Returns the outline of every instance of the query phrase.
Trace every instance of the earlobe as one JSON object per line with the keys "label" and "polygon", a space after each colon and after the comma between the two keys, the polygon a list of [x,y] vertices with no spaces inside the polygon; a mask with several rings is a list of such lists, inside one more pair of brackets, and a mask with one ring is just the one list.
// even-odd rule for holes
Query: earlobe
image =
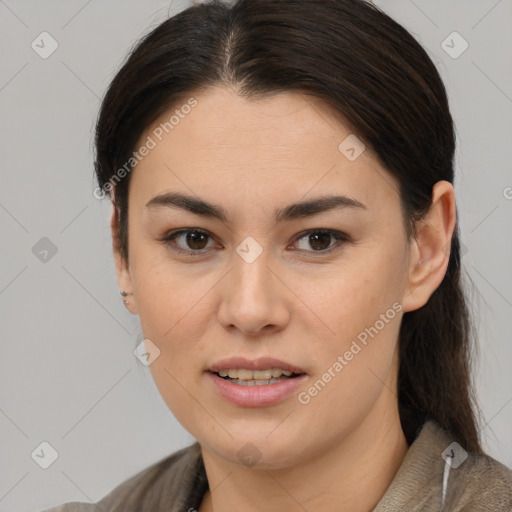
{"label": "earlobe", "polygon": [[111,220],[110,225],[111,223],[112,246],[116,275],[121,297],[127,310],[134,314],[137,314],[137,310],[133,293],[132,281],[128,264],[122,256],[118,243],[118,215],[114,203],[112,203]]}
{"label": "earlobe", "polygon": [[447,271],[451,249],[451,242],[456,223],[456,211],[455,194],[452,184],[446,181],[438,181],[433,188],[432,204],[428,213],[418,224],[415,238],[410,245],[410,251],[408,275],[408,284],[403,302],[404,312],[416,310],[424,306],[443,280]]}

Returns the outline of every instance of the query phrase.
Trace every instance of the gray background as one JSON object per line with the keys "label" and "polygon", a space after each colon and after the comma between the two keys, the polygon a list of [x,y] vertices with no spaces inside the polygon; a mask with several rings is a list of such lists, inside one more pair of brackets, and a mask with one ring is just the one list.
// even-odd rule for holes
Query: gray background
{"label": "gray background", "polygon": [[[124,309],[115,280],[108,221],[110,212],[109,200],[99,201],[93,197],[92,130],[101,97],[129,48],[137,39],[172,14],[190,4],[176,0],[117,1],[111,0],[38,1],[0,0],[1,65],[0,70],[1,151],[0,212],[1,240],[0,290],[1,339],[0,379],[0,511],[34,511],[69,501],[96,501],[132,474],[193,441],[172,416],[154,386],[149,370],[131,352],[142,338],[137,319]],[[478,394],[484,417],[481,427],[485,448],[494,457],[512,467],[512,347],[509,329],[512,312],[512,170],[512,74],[510,66],[512,0],[381,0],[375,2],[408,29],[424,45],[439,68],[448,90],[458,135],[456,189],[464,248],[463,263],[475,286],[472,300],[479,328],[480,357],[476,373]],[[43,440],[51,443],[59,457],[47,470],[41,468],[30,456]],[[444,40],[455,30],[470,44],[466,52],[454,59],[441,47]],[[58,42],[58,49],[45,60],[30,45],[45,30]],[[41,238],[48,237],[58,250],[41,261],[36,254],[49,243]],[[461,48],[459,39],[447,39],[454,52]]]}

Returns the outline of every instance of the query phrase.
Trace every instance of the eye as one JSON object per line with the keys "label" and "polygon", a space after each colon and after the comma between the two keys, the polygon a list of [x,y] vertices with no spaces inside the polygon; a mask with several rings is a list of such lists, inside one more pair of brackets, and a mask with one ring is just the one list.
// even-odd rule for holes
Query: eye
{"label": "eye", "polygon": [[[316,229],[303,233],[300,237],[296,239],[297,243],[304,239],[304,242],[299,249],[308,252],[318,253],[323,254],[330,253],[338,248],[344,242],[348,242],[350,237],[338,231],[325,229]],[[308,244],[314,250],[312,251],[307,248]],[[330,243],[333,239],[339,243],[334,242],[333,244]]]}
{"label": "eye", "polygon": [[[176,252],[196,256],[203,254],[213,246],[208,247],[208,239],[212,239],[211,235],[207,232],[198,228],[186,228],[170,233],[160,240],[165,245]],[[349,242],[350,238],[342,232],[326,229],[316,229],[301,233],[299,237],[295,239],[295,243],[305,240],[299,250],[311,253],[320,253],[317,255],[324,255],[332,252],[338,248],[344,242]],[[308,244],[313,250],[307,249]],[[182,244],[180,247],[179,240]],[[334,240],[334,243],[330,243]]]}
{"label": "eye", "polygon": [[[161,241],[166,245],[167,245],[173,250],[180,253],[185,253],[191,255],[195,255],[202,254],[207,248],[207,240],[212,237],[207,232],[197,228],[190,228],[188,229],[182,229],[165,236]],[[185,247],[177,245],[179,239]]]}

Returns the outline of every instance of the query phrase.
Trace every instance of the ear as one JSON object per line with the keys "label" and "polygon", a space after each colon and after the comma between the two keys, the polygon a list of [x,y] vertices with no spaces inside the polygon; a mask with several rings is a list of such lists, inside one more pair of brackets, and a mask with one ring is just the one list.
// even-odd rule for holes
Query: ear
{"label": "ear", "polygon": [[125,306],[127,310],[134,314],[138,313],[136,306],[135,295],[131,295],[133,291],[132,281],[128,262],[122,257],[118,241],[119,221],[116,208],[114,203],[112,203],[111,222],[110,221],[111,229],[113,254],[118,285],[120,292],[125,291],[131,294],[121,298],[126,301]]}
{"label": "ear", "polygon": [[451,246],[451,242],[457,219],[455,193],[452,184],[446,181],[439,181],[433,186],[431,207],[425,218],[418,223],[415,239],[411,242],[408,275],[408,284],[403,302],[404,312],[416,310],[424,306],[443,280],[448,266]]}

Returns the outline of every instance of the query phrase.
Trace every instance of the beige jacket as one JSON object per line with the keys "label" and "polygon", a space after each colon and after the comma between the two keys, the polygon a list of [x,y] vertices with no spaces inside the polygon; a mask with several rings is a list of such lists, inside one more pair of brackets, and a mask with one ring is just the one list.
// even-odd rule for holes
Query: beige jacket
{"label": "beige jacket", "polygon": [[[466,453],[456,446],[436,423],[429,421],[423,427],[408,451],[398,471],[387,490],[372,512],[512,512],[512,471],[489,456],[476,456],[471,454],[464,460]],[[119,485],[96,504],[72,502],[50,509],[44,512],[196,512],[208,487],[199,444],[195,444],[175,453],[144,469]]]}

